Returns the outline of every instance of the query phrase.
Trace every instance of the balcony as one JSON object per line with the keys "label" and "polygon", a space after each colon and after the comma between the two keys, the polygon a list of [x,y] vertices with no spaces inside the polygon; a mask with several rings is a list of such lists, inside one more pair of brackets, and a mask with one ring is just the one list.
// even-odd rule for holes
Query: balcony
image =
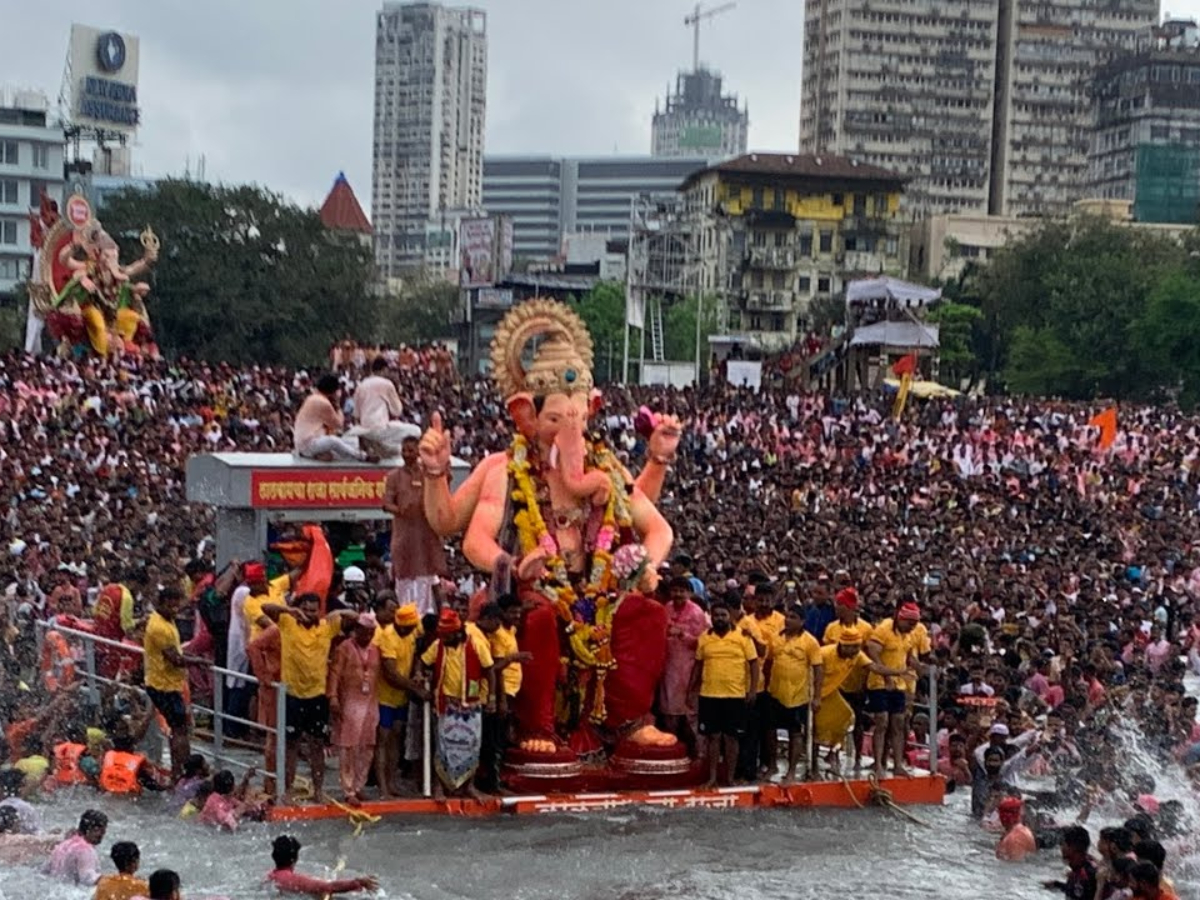
{"label": "balcony", "polygon": [[774,290],[758,290],[743,292],[744,307],[747,311],[756,312],[784,312],[791,311],[793,304],[793,295],[792,291]]}
{"label": "balcony", "polygon": [[796,266],[796,256],[794,248],[788,247],[752,247],[747,254],[748,267],[754,269],[781,270],[790,270]]}
{"label": "balcony", "polygon": [[883,256],[876,252],[846,250],[842,264],[845,271],[854,273],[871,274],[880,274],[884,272],[885,268]]}

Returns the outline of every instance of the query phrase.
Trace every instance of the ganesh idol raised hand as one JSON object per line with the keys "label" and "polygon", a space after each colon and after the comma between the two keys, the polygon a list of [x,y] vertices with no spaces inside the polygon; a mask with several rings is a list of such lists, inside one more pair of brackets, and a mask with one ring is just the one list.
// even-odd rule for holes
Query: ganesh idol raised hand
{"label": "ganesh idol raised hand", "polygon": [[[666,653],[666,611],[641,592],[654,589],[658,567],[671,551],[672,529],[654,506],[682,433],[677,419],[650,415],[650,460],[636,481],[602,440],[589,433],[589,421],[602,402],[592,380],[592,342],[581,320],[565,306],[549,300],[531,300],[513,309],[498,328],[492,347],[493,374],[504,396],[517,434],[508,450],[485,459],[453,496],[445,478],[451,450],[438,415],[419,445],[425,476],[425,512],[431,525],[444,535],[463,530],[463,553],[475,567],[489,574],[511,569],[528,608],[521,632],[521,648],[533,653],[515,711],[526,746],[545,746],[555,735],[555,689],[571,692],[581,718],[567,729],[572,746],[591,744],[584,732],[593,725],[606,746],[620,741],[663,748],[676,742],[650,724],[650,708]],[[618,557],[638,560],[635,576],[615,563]],[[560,658],[571,660],[566,684],[559,684]],[[522,358],[533,339],[539,340],[527,368]]]}

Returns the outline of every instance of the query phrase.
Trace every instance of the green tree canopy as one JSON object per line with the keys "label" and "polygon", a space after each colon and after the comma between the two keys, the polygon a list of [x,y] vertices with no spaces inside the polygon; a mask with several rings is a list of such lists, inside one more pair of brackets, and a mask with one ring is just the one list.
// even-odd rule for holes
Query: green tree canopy
{"label": "green tree canopy", "polygon": [[126,191],[107,201],[101,221],[121,245],[123,263],[140,257],[139,234],[149,224],[161,240],[160,258],[151,278],[152,289],[147,304],[158,342],[164,353],[224,361],[303,364],[324,358],[332,342],[347,337],[365,341],[375,338],[378,304],[373,289],[374,266],[371,249],[354,236],[326,231],[315,211],[300,208],[263,189],[254,186],[226,187],[171,180],[159,182],[151,191]]}
{"label": "green tree canopy", "polygon": [[927,320],[939,326],[940,357],[940,372],[942,380],[951,387],[959,388],[963,380],[974,375],[976,367],[975,332],[983,317],[981,311],[973,306],[944,299],[931,310]]}
{"label": "green tree canopy", "polygon": [[455,336],[462,317],[462,302],[459,289],[455,284],[435,279],[418,279],[404,285],[401,291],[387,294],[381,301],[378,339],[390,344],[420,344]]}

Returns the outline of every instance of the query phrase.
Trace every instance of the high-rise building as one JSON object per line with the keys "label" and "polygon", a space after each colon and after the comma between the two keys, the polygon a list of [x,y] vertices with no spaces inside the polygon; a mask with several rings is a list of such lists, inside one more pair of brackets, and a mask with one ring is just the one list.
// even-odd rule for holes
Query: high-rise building
{"label": "high-rise building", "polygon": [[656,157],[721,159],[746,153],[749,119],[747,109],[739,105],[737,96],[722,94],[722,79],[719,74],[701,66],[696,71],[679,74],[674,92],[668,89],[664,108],[660,110],[657,105],[652,124],[652,155]]}
{"label": "high-rise building", "polygon": [[489,156],[484,163],[484,206],[489,214],[507,216],[513,221],[515,257],[542,261],[560,255],[563,235],[587,231],[616,238],[628,236],[632,198],[641,195],[673,195],[685,178],[707,166],[705,158],[663,158],[628,156],[577,158],[554,158],[543,156]]}
{"label": "high-rise building", "polygon": [[61,204],[64,166],[64,137],[62,128],[48,123],[48,100],[43,94],[26,91],[6,92],[0,88],[0,297],[12,294],[17,284],[29,278],[34,249],[31,244],[31,225],[28,215],[31,208],[37,209],[43,191],[56,202]]}
{"label": "high-rise building", "polygon": [[998,12],[997,0],[814,0],[806,4],[800,138],[801,153],[843,155],[907,176],[906,208],[913,213],[938,210],[987,211]]}
{"label": "high-rise building", "polygon": [[444,7],[435,3],[386,3],[377,17],[372,203],[376,256],[382,275],[389,277],[428,266],[442,269],[446,254],[442,239],[447,230],[442,225],[451,211],[478,210],[482,204],[483,160],[487,74],[486,14],[478,9]]}
{"label": "high-rise building", "polygon": [[1113,61],[1098,73],[1093,93],[1095,123],[1089,154],[1089,195],[1098,199],[1129,201],[1134,220],[1141,222],[1193,224],[1200,218],[1200,35],[1194,22],[1168,22],[1148,35],[1146,45],[1139,52]]}
{"label": "high-rise building", "polygon": [[1053,0],[1001,0],[995,135],[989,210],[992,215],[1061,215],[1070,211],[1072,203],[1086,195],[1088,147],[1092,123],[1091,83],[1099,69],[1121,54],[1135,50],[1139,39],[1159,21],[1159,0]]}
{"label": "high-rise building", "polygon": [[814,0],[807,6],[801,114],[801,152],[843,154],[861,161],[894,169],[911,179],[904,199],[911,214],[962,213],[1021,215],[1065,212],[1085,188],[1090,83],[1095,70],[1117,54],[1134,46],[1138,33],[1158,20],[1158,0],[1054,0]]}

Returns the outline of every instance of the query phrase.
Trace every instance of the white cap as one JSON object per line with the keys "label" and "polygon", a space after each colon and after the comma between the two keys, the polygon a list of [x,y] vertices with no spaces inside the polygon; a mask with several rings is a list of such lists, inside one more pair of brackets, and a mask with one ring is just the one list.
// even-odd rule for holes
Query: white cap
{"label": "white cap", "polygon": [[361,568],[357,566],[348,566],[343,573],[343,582],[346,584],[366,584],[366,575]]}
{"label": "white cap", "polygon": [[997,735],[1007,737],[1010,733],[1009,729],[1004,723],[997,723],[992,725],[989,731],[989,735]]}

